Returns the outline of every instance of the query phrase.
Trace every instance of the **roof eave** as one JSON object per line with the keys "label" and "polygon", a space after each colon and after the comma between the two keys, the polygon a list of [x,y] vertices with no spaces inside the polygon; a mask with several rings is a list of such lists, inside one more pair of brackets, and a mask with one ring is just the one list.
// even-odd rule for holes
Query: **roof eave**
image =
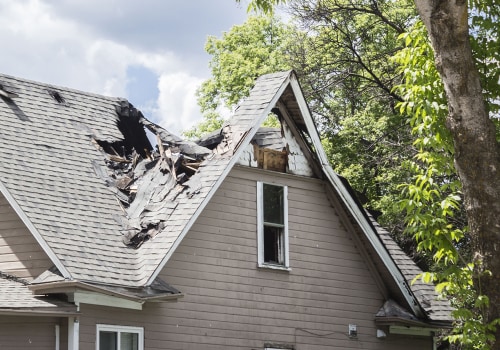
{"label": "roof eave", "polygon": [[442,327],[437,327],[431,323],[420,320],[411,320],[406,318],[394,316],[385,316],[381,317],[375,317],[375,323],[380,326],[387,326],[396,325],[412,327],[436,328],[440,328]]}
{"label": "roof eave", "polygon": [[73,293],[79,291],[85,291],[98,293],[104,295],[115,297],[135,302],[143,303],[150,301],[169,301],[176,300],[184,296],[183,293],[168,293],[150,296],[151,297],[140,297],[125,293],[112,290],[113,286],[99,286],[80,281],[70,280],[72,281],[65,281],[34,284],[27,286],[31,291],[36,294]]}
{"label": "roof eave", "polygon": [[0,315],[7,316],[18,316],[51,317],[74,317],[80,315],[75,306],[74,308],[67,308],[61,309],[53,308],[49,309],[43,308],[30,308],[8,309],[4,309],[0,308]]}

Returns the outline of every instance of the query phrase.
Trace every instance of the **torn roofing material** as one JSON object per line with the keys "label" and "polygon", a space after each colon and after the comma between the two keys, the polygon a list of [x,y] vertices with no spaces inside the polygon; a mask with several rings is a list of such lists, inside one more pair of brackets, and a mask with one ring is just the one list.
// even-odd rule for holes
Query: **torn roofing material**
{"label": "torn roofing material", "polygon": [[[0,82],[17,93],[16,108],[26,117],[21,119],[13,112],[11,103],[0,103],[0,122],[5,126],[0,131],[0,186],[32,232],[41,242],[56,266],[67,271],[65,278],[111,285],[142,286],[152,283],[173,250],[193,223],[221,175],[227,171],[235,149],[254,122],[255,118],[265,112],[289,73],[263,77],[257,84],[257,93],[247,99],[235,114],[236,124],[226,126],[219,147],[214,151],[179,138],[149,121],[127,101],[1,75]],[[143,129],[149,130],[158,145],[155,150]],[[50,91],[59,92],[57,100]],[[62,106],[58,99],[66,102]]]}
{"label": "torn roofing material", "polygon": [[[313,122],[293,71],[260,76],[251,92],[207,147],[182,140],[149,121],[129,103],[122,99],[100,96],[0,75],[0,81],[16,88],[16,107],[27,117],[21,120],[10,105],[0,101],[0,121],[5,127],[0,130],[0,187],[20,209],[33,234],[41,237],[56,264],[67,269],[70,278],[91,284],[133,288],[151,286],[173,253],[233,166],[250,144],[264,141],[255,137],[261,124],[271,111],[278,107],[282,119],[290,128],[289,132],[308,150],[307,158],[314,161],[314,174],[326,180],[339,195],[345,206],[368,239],[405,296],[413,312],[418,313],[422,307],[414,304],[413,292],[408,296],[407,283],[390,252],[381,242],[381,238],[328,164]],[[62,106],[49,92],[55,89],[67,104]],[[146,133],[147,128],[158,145],[154,149]]]}
{"label": "torn roofing material", "polygon": [[[116,108],[119,118],[117,126],[125,137],[121,140],[111,143],[95,138],[96,142],[106,158],[107,171],[99,167],[98,161],[93,163],[96,173],[115,194],[126,216],[122,221],[123,227],[123,241],[128,247],[138,248],[146,241],[153,238],[166,227],[166,223],[178,204],[176,200],[177,196],[184,191],[188,192],[191,197],[196,195],[198,184],[194,181],[188,181],[197,171],[205,157],[212,153],[210,150],[188,141],[183,140],[144,118],[141,112],[136,109],[126,101],[122,101],[121,105]],[[155,135],[157,143],[157,148],[154,152],[146,134],[145,127]]]}

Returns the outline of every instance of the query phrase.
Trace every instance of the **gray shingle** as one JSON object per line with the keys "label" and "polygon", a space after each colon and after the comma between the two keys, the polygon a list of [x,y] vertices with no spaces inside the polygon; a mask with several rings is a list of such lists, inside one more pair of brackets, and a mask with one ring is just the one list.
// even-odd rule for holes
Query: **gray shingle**
{"label": "gray shingle", "polygon": [[[222,129],[220,143],[213,154],[205,148],[182,140],[148,121],[124,99],[107,97],[1,75],[0,83],[13,87],[19,98],[0,101],[0,181],[50,248],[60,260],[74,279],[103,284],[139,287],[152,280],[206,203],[243,148],[238,146],[243,139],[250,142],[281,92],[287,93],[287,102],[295,109],[291,118],[303,128],[305,124],[295,101],[289,97],[291,89],[284,90],[293,73],[283,72],[264,76],[258,79],[254,88]],[[185,183],[178,184],[173,155],[154,162],[149,161],[139,162],[132,170],[149,184],[132,183],[138,186],[137,195],[130,207],[120,204],[119,198],[132,200],[130,193],[121,193],[114,184],[122,176],[120,167],[110,161],[110,151],[120,143],[124,148],[125,131],[119,125],[129,126],[136,122],[149,128],[161,138],[161,145],[169,152],[175,153],[177,149],[201,162]],[[432,286],[414,284],[412,289],[422,305],[430,301],[429,307],[424,307],[433,320],[449,318],[449,310],[443,302],[435,301]],[[409,282],[417,274],[416,265],[403,254],[384,231],[377,227],[380,238],[388,252]],[[139,242],[139,249],[128,248],[123,243],[123,232],[128,233],[127,239],[136,238],[138,233],[154,239]],[[57,102],[48,90],[57,90],[64,99],[63,104]],[[116,152],[122,155],[123,150],[117,148]],[[278,145],[273,139],[271,144]]]}
{"label": "gray shingle", "polygon": [[76,306],[72,304],[61,301],[51,297],[43,296],[35,296],[28,288],[28,283],[20,279],[0,273],[0,312],[11,311],[18,311],[63,312],[76,313]]}
{"label": "gray shingle", "polygon": [[[116,197],[116,188],[106,185],[105,180],[112,172],[106,165],[106,154],[96,146],[96,141],[112,143],[122,141],[124,137],[118,126],[120,118],[116,111],[135,112],[124,99],[101,96],[12,77],[0,74],[0,82],[14,88],[20,97],[10,101],[0,101],[0,117],[2,141],[0,145],[0,180],[40,234],[74,278],[99,283],[123,285],[144,285],[202,206],[214,185],[229,164],[231,154],[209,156],[182,188],[173,187],[170,191],[154,190],[169,180],[161,171],[150,172],[152,184],[144,194],[144,203],[134,203],[127,218]],[[252,95],[241,105],[241,112],[236,112],[232,129],[247,130],[267,106],[289,73],[280,73],[259,79]],[[128,248],[122,243],[123,223],[129,224],[138,223],[141,227],[161,222],[165,228],[137,249]],[[160,135],[166,148],[174,145],[184,151],[206,156],[210,153],[207,149],[182,140],[144,119],[143,124]],[[64,99],[64,104],[58,103],[48,90],[57,91]],[[155,203],[154,212],[142,213],[149,203]],[[225,136],[236,142],[242,133]],[[101,173],[101,177],[96,175],[96,169]]]}
{"label": "gray shingle", "polygon": [[433,284],[425,283],[419,279],[413,282],[416,277],[420,275],[422,271],[411,258],[407,256],[392,238],[387,230],[381,227],[376,221],[372,219],[372,223],[376,229],[379,237],[392,258],[402,273],[406,281],[409,286],[429,318],[434,321],[450,321],[452,309],[448,300],[439,297]]}

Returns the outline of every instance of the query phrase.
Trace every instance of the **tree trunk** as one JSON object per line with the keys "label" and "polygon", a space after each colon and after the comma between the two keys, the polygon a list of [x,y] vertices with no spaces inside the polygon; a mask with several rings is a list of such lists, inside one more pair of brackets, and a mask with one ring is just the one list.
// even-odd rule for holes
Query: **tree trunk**
{"label": "tree trunk", "polygon": [[[500,147],[496,140],[495,127],[489,118],[481,87],[479,76],[473,60],[469,37],[467,0],[415,0],[418,11],[427,29],[435,53],[436,65],[443,81],[448,102],[449,111],[447,126],[453,135],[455,152],[455,165],[463,187],[465,206],[477,260],[482,260],[484,269],[491,271],[492,276],[482,276],[475,284],[480,293],[489,297],[490,305],[485,317],[489,322],[500,317],[500,175]],[[498,340],[492,348],[500,350],[500,326],[495,335]]]}

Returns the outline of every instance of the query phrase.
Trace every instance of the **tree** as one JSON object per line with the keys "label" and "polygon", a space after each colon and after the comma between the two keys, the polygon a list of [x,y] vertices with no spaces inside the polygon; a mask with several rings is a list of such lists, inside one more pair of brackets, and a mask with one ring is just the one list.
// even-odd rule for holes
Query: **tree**
{"label": "tree", "polygon": [[485,300],[476,289],[472,288],[474,271],[469,237],[462,199],[461,185],[452,161],[454,150],[451,134],[444,125],[448,111],[443,86],[434,63],[433,52],[423,25],[419,20],[411,31],[400,36],[406,47],[395,54],[395,59],[400,65],[404,81],[396,88],[405,100],[397,105],[401,114],[409,117],[412,133],[415,137],[414,145],[418,151],[414,159],[408,160],[405,165],[413,175],[412,181],[399,186],[402,190],[399,206],[401,211],[406,213],[406,232],[414,238],[417,244],[417,250],[428,253],[434,257],[434,265],[420,276],[426,282],[435,281],[439,292],[447,296],[455,308],[453,312],[456,321],[453,333],[447,339],[453,342],[459,342],[465,346],[471,345],[482,350],[487,343],[488,323],[484,321],[483,312],[486,305]]}
{"label": "tree", "polygon": [[[198,97],[198,102],[205,117],[204,123],[213,126],[222,124],[223,118],[220,114],[220,109],[231,109],[243,98],[247,96],[257,77],[272,72],[290,69],[285,53],[287,42],[291,28],[272,16],[261,16],[257,17],[249,17],[244,24],[232,27],[230,31],[223,34],[221,39],[213,36],[209,37],[205,49],[212,57],[209,65],[212,74],[211,78],[203,82],[197,93]],[[191,131],[191,136],[195,136],[193,133],[198,127]]]}
{"label": "tree", "polygon": [[[466,211],[472,239],[472,246],[475,253],[474,261],[478,267],[490,272],[475,280],[476,288],[489,299],[487,312],[485,316],[487,322],[492,323],[500,317],[500,173],[500,147],[497,140],[496,128],[489,115],[480,76],[476,67],[470,42],[468,6],[466,1],[449,2],[445,1],[415,0],[421,18],[426,27],[435,55],[436,65],[442,80],[447,99],[448,109],[446,124],[453,138],[455,166],[461,181]],[[500,349],[500,327],[496,328],[495,336],[499,341],[490,343],[496,349]],[[499,11],[492,3],[488,10]]]}
{"label": "tree", "polygon": [[[402,216],[393,210],[393,204],[399,193],[396,184],[403,181],[409,173],[398,165],[414,154],[408,126],[394,108],[397,101],[402,99],[392,90],[400,75],[389,59],[398,47],[397,37],[416,14],[413,7],[389,1],[382,2],[374,9],[368,3],[354,8],[346,1],[332,1],[319,8],[314,7],[310,0],[296,1],[292,15],[299,18],[287,27],[277,19],[266,18],[262,19],[252,18],[243,25],[235,27],[220,39],[210,38],[207,48],[212,57],[211,66],[214,75],[199,90],[199,102],[205,112],[212,111],[222,105],[232,106],[249,92],[253,78],[267,72],[293,68],[297,73],[331,159],[337,171],[348,178],[370,209],[377,213],[383,212],[381,219],[394,233],[402,233]],[[199,132],[209,131],[206,126],[214,127],[223,120],[212,113],[206,115],[204,122],[196,127],[196,133],[189,132],[190,137],[199,136]],[[254,59],[255,53],[260,51],[264,45],[269,59]],[[411,240],[405,239],[405,244],[409,246],[413,244]],[[336,147],[328,147],[333,140]],[[251,79],[241,79],[242,75]]]}
{"label": "tree", "polygon": [[[472,1],[475,6],[473,19],[482,21],[484,33],[479,30],[471,35],[469,31],[469,17],[467,1],[414,0],[416,7],[428,33],[435,57],[436,66],[442,81],[447,103],[446,127],[450,133],[453,144],[453,155],[455,167],[460,179],[465,205],[476,269],[481,269],[474,280],[474,288],[485,297],[486,310],[485,321],[492,327],[499,317],[500,297],[500,218],[500,155],[496,128],[490,117],[487,102],[489,103],[491,113],[495,113],[495,105],[498,101],[498,88],[496,96],[491,87],[498,83],[498,55],[491,48],[498,38],[498,7],[491,1]],[[474,61],[473,48],[469,42],[478,43],[478,33],[487,36],[479,39],[490,45],[482,52],[487,52],[482,62]],[[253,2],[252,7],[270,11],[273,5],[285,2],[282,0],[261,0]],[[500,326],[493,333],[499,341],[495,342],[495,337],[488,338],[488,345],[500,350]],[[491,74],[487,71],[481,76],[477,68],[478,63],[493,67]],[[377,6],[377,1],[369,1],[373,7]],[[366,2],[348,1],[353,5]]]}
{"label": "tree", "polygon": [[289,2],[288,10],[298,24],[307,34],[300,43],[289,50],[293,67],[297,72],[319,129],[331,162],[337,172],[348,179],[368,209],[377,215],[383,214],[377,219],[387,227],[407,252],[414,256],[413,241],[402,235],[403,216],[393,209],[393,204],[398,198],[400,192],[396,185],[407,180],[408,171],[398,166],[415,153],[410,134],[410,129],[404,118],[393,108],[402,99],[393,88],[400,79],[400,73],[390,59],[401,45],[397,40],[398,35],[404,32],[416,16],[415,8],[408,2],[378,1],[375,5],[370,1],[331,0],[327,1],[297,0]]}
{"label": "tree", "polygon": [[[209,66],[212,74],[211,78],[203,82],[197,93],[199,105],[203,114],[203,120],[192,128],[182,134],[191,139],[199,138],[203,135],[220,128],[224,121],[223,110],[230,110],[236,106],[240,100],[248,95],[254,83],[255,79],[262,75],[277,71],[290,70],[290,64],[288,60],[287,49],[295,32],[294,28],[286,25],[277,18],[270,16],[251,16],[244,24],[232,27],[230,31],[223,34],[221,39],[210,35],[207,41],[205,51],[212,56]],[[267,126],[273,126],[275,123],[272,118],[265,121]]]}

